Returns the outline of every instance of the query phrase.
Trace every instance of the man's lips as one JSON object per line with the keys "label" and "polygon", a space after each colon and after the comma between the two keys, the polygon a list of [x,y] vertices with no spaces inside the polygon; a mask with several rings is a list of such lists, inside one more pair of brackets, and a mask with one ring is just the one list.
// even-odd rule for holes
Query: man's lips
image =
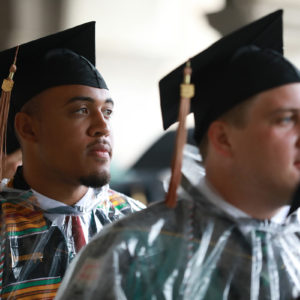
{"label": "man's lips", "polygon": [[109,159],[111,155],[111,150],[112,152],[110,145],[107,143],[94,143],[94,144],[89,146],[88,149],[88,154],[94,156],[101,158],[104,158]]}
{"label": "man's lips", "polygon": [[299,169],[300,169],[300,160],[298,160],[294,162],[294,166]]}

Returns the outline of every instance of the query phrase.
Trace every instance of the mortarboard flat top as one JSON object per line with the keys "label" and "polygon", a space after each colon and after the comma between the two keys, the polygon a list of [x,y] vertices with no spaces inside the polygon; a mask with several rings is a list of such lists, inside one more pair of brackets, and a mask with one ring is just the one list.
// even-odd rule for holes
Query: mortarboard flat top
{"label": "mortarboard flat top", "polygon": [[[283,57],[282,24],[282,10],[278,10],[224,37],[202,52],[191,59],[191,66],[193,70],[191,81],[195,86],[195,95],[192,100],[191,110],[194,114],[195,122],[195,139],[198,144],[207,130],[210,123],[239,103],[265,90],[285,84],[300,81],[299,73],[292,64]],[[182,81],[184,63],[159,81],[162,116],[164,129],[166,129],[177,120],[179,105],[180,85]]]}
{"label": "mortarboard flat top", "polygon": [[[80,84],[100,88],[107,88],[104,80],[95,67],[95,22],[90,22],[20,45],[16,64],[17,68],[14,78],[14,85],[11,97],[7,133],[7,153],[11,153],[20,147],[14,133],[14,119],[15,115],[27,101],[44,90],[55,86],[69,84]],[[14,58],[16,48],[13,48],[0,52],[0,75],[2,79],[7,78],[9,70]]]}

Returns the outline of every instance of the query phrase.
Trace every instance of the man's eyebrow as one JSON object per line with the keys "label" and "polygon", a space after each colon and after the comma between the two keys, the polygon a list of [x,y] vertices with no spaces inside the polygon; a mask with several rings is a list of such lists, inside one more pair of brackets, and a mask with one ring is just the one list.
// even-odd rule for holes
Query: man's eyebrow
{"label": "man's eyebrow", "polygon": [[109,103],[113,105],[114,107],[114,100],[113,102],[112,98],[109,98],[105,100],[105,103]]}
{"label": "man's eyebrow", "polygon": [[[79,101],[84,101],[92,103],[96,102],[95,101],[95,99],[91,97],[83,96],[75,96],[71,98],[66,102],[66,106],[67,105],[74,102]],[[107,98],[104,102],[107,104],[108,103],[112,104],[113,106],[114,104],[114,103],[112,99],[111,98]]]}
{"label": "man's eyebrow", "polygon": [[286,107],[282,108],[279,108],[272,111],[271,112],[272,115],[275,114],[287,112],[294,112],[292,113],[299,112],[300,110],[300,108]]}

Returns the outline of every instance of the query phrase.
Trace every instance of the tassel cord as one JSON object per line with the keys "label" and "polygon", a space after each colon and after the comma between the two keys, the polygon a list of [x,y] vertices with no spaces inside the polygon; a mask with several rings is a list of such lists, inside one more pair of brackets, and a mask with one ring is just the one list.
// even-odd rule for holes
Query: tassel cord
{"label": "tassel cord", "polygon": [[192,71],[190,65],[190,61],[188,61],[184,70],[184,81],[181,87],[181,95],[179,112],[178,119],[179,123],[176,134],[175,149],[172,161],[171,176],[170,182],[168,190],[165,201],[165,203],[169,208],[173,208],[176,206],[177,194],[177,189],[180,183],[181,179],[181,171],[183,156],[184,145],[185,145],[187,138],[186,122],[186,118],[190,111],[190,103],[191,99],[194,95],[194,85],[190,84],[191,76]]}

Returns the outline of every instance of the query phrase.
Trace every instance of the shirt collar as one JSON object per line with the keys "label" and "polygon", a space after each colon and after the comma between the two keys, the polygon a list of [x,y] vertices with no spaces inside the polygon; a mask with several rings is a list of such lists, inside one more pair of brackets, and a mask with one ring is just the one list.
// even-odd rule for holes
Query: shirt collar
{"label": "shirt collar", "polygon": [[[108,191],[109,187],[110,186],[106,185],[101,188],[102,189],[97,189],[97,193],[93,188],[88,188],[88,190],[84,196],[73,206],[78,207],[80,211],[89,211],[95,207],[97,205],[98,205],[100,200],[106,201],[108,198]],[[37,199],[38,204],[41,209],[46,211],[47,210],[56,208],[60,207],[69,206],[64,203],[50,198],[46,196],[41,194],[35,190],[31,189],[34,195]],[[94,200],[97,198],[97,201]]]}

